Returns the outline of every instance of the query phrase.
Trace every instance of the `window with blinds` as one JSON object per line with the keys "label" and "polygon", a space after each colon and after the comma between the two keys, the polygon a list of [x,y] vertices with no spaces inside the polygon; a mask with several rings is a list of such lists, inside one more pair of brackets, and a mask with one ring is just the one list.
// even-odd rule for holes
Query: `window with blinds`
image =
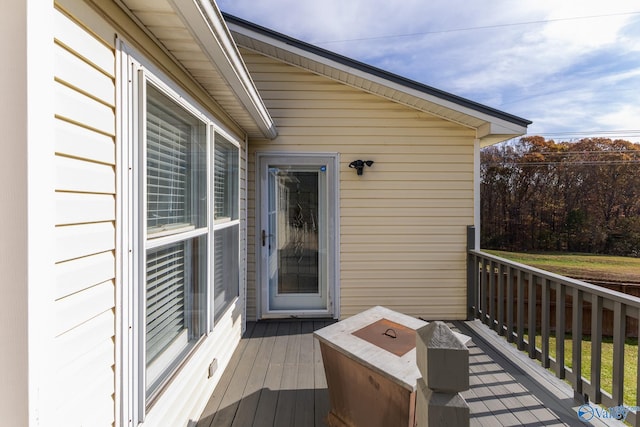
{"label": "window with blinds", "polygon": [[209,345],[203,345],[209,331],[231,324],[221,320],[243,312],[237,303],[240,292],[241,235],[244,229],[240,225],[240,144],[220,127],[212,112],[200,105],[176,83],[131,56],[127,56],[132,74],[123,79],[122,93],[128,105],[135,106],[135,111],[123,110],[123,126],[122,151],[124,164],[135,165],[132,170],[125,168],[121,171],[123,219],[120,227],[124,248],[131,247],[133,251],[122,256],[123,300],[122,326],[133,338],[122,346],[135,366],[127,367],[132,379],[126,386],[134,416],[130,421],[137,425],[143,421],[146,413],[165,391],[173,388],[172,382],[204,358],[210,361]]}
{"label": "window with blinds", "polygon": [[152,86],[147,88],[146,134],[147,190],[147,234],[166,233],[206,226],[206,124],[191,115]]}
{"label": "window with blinds", "polygon": [[[207,314],[206,299],[208,294],[207,277],[207,178],[206,123],[191,114],[161,91],[148,84],[146,88],[147,97],[146,102],[146,219],[147,243],[145,277],[145,345],[146,391],[147,397],[152,396],[204,333],[206,329]],[[164,237],[162,245],[152,244],[157,237]]]}
{"label": "window with blinds", "polygon": [[157,250],[148,251],[147,258],[146,272],[147,276],[146,291],[146,311],[153,316],[147,316],[146,325],[147,358],[151,363],[184,330],[188,329],[185,320],[185,282],[189,278],[184,276],[186,272],[185,263],[185,245],[183,241]]}

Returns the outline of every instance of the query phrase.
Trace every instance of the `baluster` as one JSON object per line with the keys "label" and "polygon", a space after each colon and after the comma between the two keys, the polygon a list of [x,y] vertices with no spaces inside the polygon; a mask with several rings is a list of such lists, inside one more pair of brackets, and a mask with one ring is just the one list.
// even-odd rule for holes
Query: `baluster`
{"label": "baluster", "polygon": [[518,290],[517,295],[517,346],[520,351],[524,350],[524,284],[524,273],[522,270],[518,270],[517,281]]}
{"label": "baluster", "polygon": [[[640,407],[640,342],[639,343],[636,347],[637,356],[636,371],[636,407]],[[636,311],[637,320],[638,318],[637,325],[637,335],[639,342],[640,340],[640,308]],[[635,427],[640,427],[640,411],[637,411],[635,415],[635,421],[634,423]]]}
{"label": "baluster", "polygon": [[560,282],[556,282],[556,374],[558,378],[565,379],[565,345],[564,345],[566,325],[566,290],[564,285]]}
{"label": "baluster", "polygon": [[512,266],[507,266],[506,300],[507,298],[506,307],[507,338],[508,342],[514,342],[513,331],[513,275]]}
{"label": "baluster", "polygon": [[482,258],[481,263],[482,266],[481,271],[481,305],[482,317],[481,319],[483,323],[487,324],[487,311],[488,307],[487,294],[487,286],[488,288],[487,279],[488,281],[487,274],[487,268],[486,259]]}
{"label": "baluster", "polygon": [[583,293],[577,288],[573,288],[572,303],[572,372],[575,378],[574,390],[578,395],[582,395],[583,389],[581,362],[582,332],[583,308]]}
{"label": "baluster", "polygon": [[498,267],[497,287],[498,285],[497,294],[497,330],[499,335],[504,335],[504,276],[504,265],[499,262]]}
{"label": "baluster", "polygon": [[541,363],[544,368],[548,368],[550,364],[549,355],[550,318],[550,279],[543,279],[541,286],[541,359]]}
{"label": "baluster", "polygon": [[489,265],[489,324],[490,328],[495,330],[496,309],[495,307],[496,303],[495,301],[496,293],[495,266],[495,262],[491,261]]}
{"label": "baluster", "polygon": [[533,273],[529,273],[528,288],[528,330],[529,352],[529,357],[533,359],[536,358],[536,348],[535,344],[536,330],[536,283],[537,277]]}
{"label": "baluster", "polygon": [[474,318],[480,318],[480,278],[481,276],[479,270],[480,270],[479,263],[480,261],[478,255],[473,255],[472,262],[473,266],[472,271],[473,294],[474,302],[473,304],[474,308]]}
{"label": "baluster", "polygon": [[614,333],[613,340],[613,372],[612,397],[616,405],[624,405],[624,355],[626,332],[626,305],[623,305],[622,302],[616,301],[614,304],[614,324],[613,329]]}
{"label": "baluster", "polygon": [[591,400],[595,403],[601,403],[601,361],[602,327],[602,297],[592,294],[592,311],[591,334],[591,384],[593,396]]}

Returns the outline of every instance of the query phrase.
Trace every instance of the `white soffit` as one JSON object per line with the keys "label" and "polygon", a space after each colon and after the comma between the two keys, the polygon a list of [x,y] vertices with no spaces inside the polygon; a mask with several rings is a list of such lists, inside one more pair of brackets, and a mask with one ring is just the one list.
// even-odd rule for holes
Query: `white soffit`
{"label": "white soffit", "polygon": [[277,134],[274,123],[256,89],[243,61],[216,5],[211,0],[120,0],[121,4],[146,28],[200,85],[231,118],[253,138],[274,138]]}
{"label": "white soffit", "polygon": [[365,91],[476,130],[476,137],[481,140],[481,145],[489,145],[525,134],[529,121],[438,90],[330,52],[247,22],[231,16],[224,16],[237,45],[287,63]]}

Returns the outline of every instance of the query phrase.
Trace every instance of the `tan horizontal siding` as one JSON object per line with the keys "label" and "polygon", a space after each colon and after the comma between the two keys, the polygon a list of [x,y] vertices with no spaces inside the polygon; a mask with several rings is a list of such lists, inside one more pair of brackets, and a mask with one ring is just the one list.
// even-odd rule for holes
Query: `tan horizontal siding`
{"label": "tan horizontal siding", "polygon": [[[96,71],[104,71],[95,67],[95,65],[87,62],[70,51],[68,46],[56,44],[54,51],[54,62],[56,70],[56,79],[63,84],[74,88],[101,103],[115,107],[115,92],[113,89],[113,76],[101,73],[96,73]],[[108,54],[112,55],[107,47]]]}
{"label": "tan horizontal siding", "polygon": [[418,247],[428,249],[432,247],[437,250],[439,248],[445,248],[449,245],[457,246],[462,243],[458,239],[447,234],[430,235],[428,241],[423,240],[425,235],[416,232],[403,234],[401,233],[392,234],[378,233],[352,233],[345,230],[341,236],[341,244],[345,245],[346,251],[352,245],[362,244],[391,245],[395,244],[411,246],[412,245],[418,245]]}
{"label": "tan horizontal siding", "polygon": [[367,200],[378,198],[379,199],[406,199],[411,200],[415,199],[422,200],[424,199],[439,200],[441,204],[443,200],[455,199],[456,200],[467,200],[473,197],[472,191],[465,189],[453,189],[431,188],[403,189],[402,193],[394,189],[358,190],[355,185],[350,188],[342,188],[342,195],[344,200],[358,200],[362,199]]}
{"label": "tan horizontal siding", "polygon": [[115,50],[71,14],[56,10],[55,24],[53,89],[55,98],[55,195],[55,296],[55,353],[53,373],[58,392],[53,403],[56,425],[113,425],[115,421],[115,344],[115,184]]}
{"label": "tan horizontal siding", "polygon": [[[55,37],[55,45],[64,46],[66,50],[72,52],[74,56],[98,70],[103,74],[110,76],[115,76],[114,60],[115,56],[112,44],[112,40],[107,42],[107,34],[111,33],[111,40],[113,37],[113,32],[109,30],[107,24],[92,14],[91,18],[91,22],[83,22],[82,19],[72,17],[73,12],[62,12],[60,7],[55,15],[55,20],[54,25],[56,30]],[[98,33],[103,33],[104,37],[98,36]],[[56,70],[56,76],[61,72]],[[85,6],[83,12],[88,10]],[[103,28],[101,32],[98,27]]]}
{"label": "tan horizontal siding", "polygon": [[115,153],[113,136],[104,135],[83,127],[61,120],[56,120],[55,134],[56,152],[61,153],[72,154],[76,157],[99,163],[115,165]]}
{"label": "tan horizontal siding", "polygon": [[64,225],[82,223],[113,221],[115,220],[115,197],[111,194],[87,194],[59,192],[56,195],[56,221],[58,225]]}
{"label": "tan horizontal siding", "polygon": [[99,253],[77,259],[57,263],[55,267],[56,299],[61,299],[65,297],[82,291],[90,287],[109,280],[113,278],[114,272],[115,259],[114,252],[110,250],[108,251]]}
{"label": "tan horizontal siding", "polygon": [[[444,319],[463,318],[466,311],[465,268],[466,226],[473,223],[473,149],[474,131],[430,115],[255,53],[242,49],[244,58],[255,82],[278,128],[279,136],[273,141],[255,140],[250,143],[248,184],[249,250],[254,251],[256,203],[255,196],[255,152],[336,152],[340,154],[340,307],[343,318],[375,305],[384,305],[412,315]],[[248,317],[255,316],[258,303],[255,260],[248,264]],[[347,166],[355,159],[374,160],[372,167],[366,167],[361,177]]]}

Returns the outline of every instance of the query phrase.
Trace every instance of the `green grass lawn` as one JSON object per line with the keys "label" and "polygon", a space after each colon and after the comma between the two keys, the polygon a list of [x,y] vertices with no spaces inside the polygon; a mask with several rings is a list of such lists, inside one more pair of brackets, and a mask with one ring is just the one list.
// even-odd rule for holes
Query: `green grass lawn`
{"label": "green grass lawn", "polygon": [[[630,406],[636,406],[637,359],[638,357],[638,340],[629,338],[625,344],[624,367],[624,395],[623,400],[625,405]],[[611,339],[603,339],[601,355],[602,355],[601,368],[601,388],[611,395],[612,390],[613,368],[613,343]],[[585,337],[582,341],[582,376],[590,381],[591,371],[591,344],[590,337]],[[565,366],[571,369],[573,349],[571,337],[567,335],[565,338]],[[549,353],[551,357],[556,358],[556,336],[550,337],[550,346]],[[541,348],[541,335],[536,336],[536,347]]]}
{"label": "green grass lawn", "polygon": [[610,281],[630,283],[640,283],[640,258],[624,257],[576,253],[521,253],[487,250],[482,250],[488,253],[517,262],[566,276],[588,281]]}

